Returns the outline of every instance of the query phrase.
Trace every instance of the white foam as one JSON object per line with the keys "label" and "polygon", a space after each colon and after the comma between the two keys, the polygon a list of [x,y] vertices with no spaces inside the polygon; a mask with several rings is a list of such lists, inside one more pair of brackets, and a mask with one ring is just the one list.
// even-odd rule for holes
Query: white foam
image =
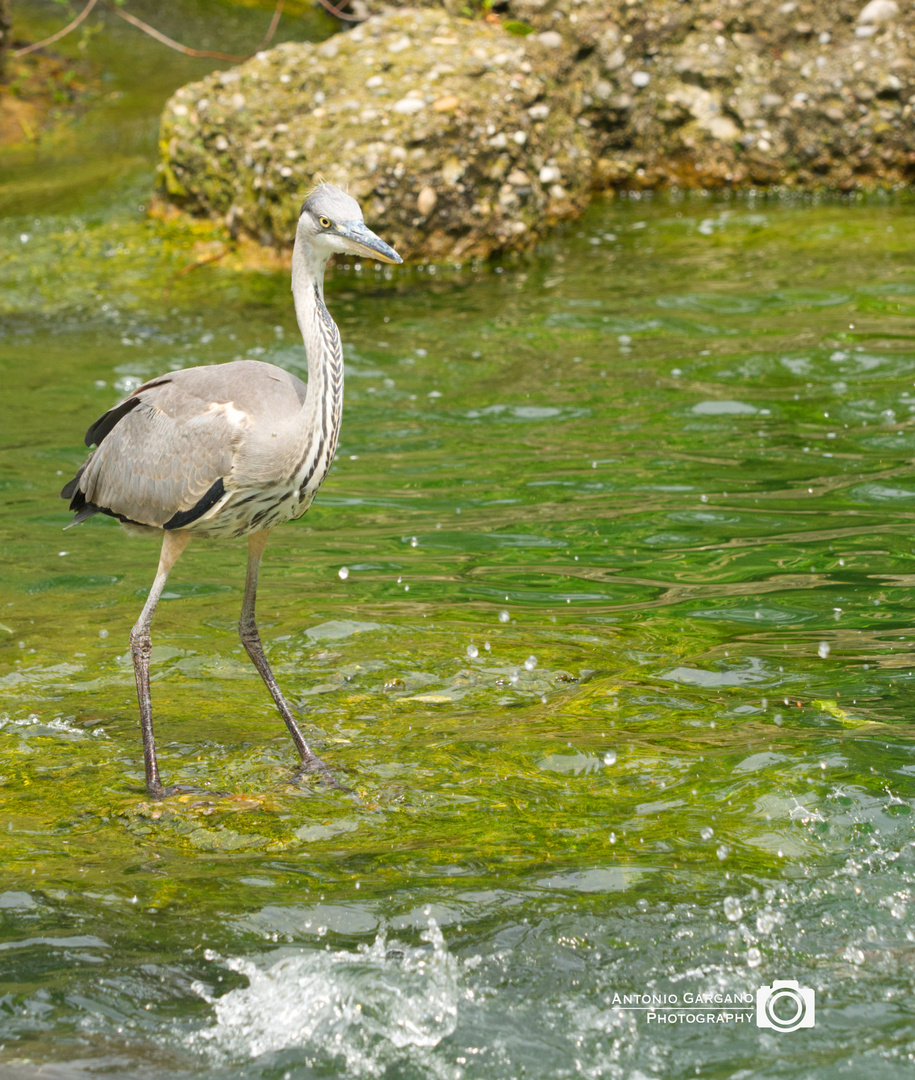
{"label": "white foam", "polygon": [[205,985],[196,983],[193,990],[214,1006],[215,1024],[192,1035],[189,1041],[220,1059],[249,1059],[291,1048],[304,1048],[314,1060],[343,1057],[348,1074],[378,1076],[406,1053],[415,1061],[417,1050],[432,1049],[455,1030],[461,992],[457,961],[448,951],[438,925],[430,917],[428,930],[422,935],[428,946],[388,945],[383,931],[372,944],[353,951],[302,949],[274,952],[275,961],[267,966],[242,958],[228,958],[223,965],[248,977],[248,985],[214,999]]}

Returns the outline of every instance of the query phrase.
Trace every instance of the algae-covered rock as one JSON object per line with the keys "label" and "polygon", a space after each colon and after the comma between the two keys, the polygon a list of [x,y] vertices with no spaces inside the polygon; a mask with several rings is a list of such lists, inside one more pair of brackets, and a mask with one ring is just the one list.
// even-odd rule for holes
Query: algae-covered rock
{"label": "algae-covered rock", "polygon": [[362,204],[367,220],[408,258],[462,258],[527,247],[559,220],[579,213],[589,201],[593,168],[588,142],[577,120],[582,104],[581,83],[572,76],[575,53],[551,34],[516,36],[498,25],[454,18],[442,9],[388,11],[319,45],[288,42],[237,67],[181,88],[169,101],[162,120],[162,183],[171,201],[188,210],[223,219],[231,229],[278,247],[291,244],[300,204],[316,173],[346,187]]}
{"label": "algae-covered rock", "polygon": [[[677,186],[710,188],[773,185],[845,190],[910,183],[915,170],[911,133],[915,88],[915,6],[879,0],[504,0],[484,19],[461,19],[462,0],[429,0],[421,10],[382,9],[366,22],[319,45],[289,43],[177,92],[163,116],[163,185],[171,201],[277,247],[289,245],[301,198],[317,172],[345,186],[363,202],[367,216],[408,258],[460,258],[529,246],[556,222],[582,212],[593,189]],[[363,0],[374,11],[382,0]]]}

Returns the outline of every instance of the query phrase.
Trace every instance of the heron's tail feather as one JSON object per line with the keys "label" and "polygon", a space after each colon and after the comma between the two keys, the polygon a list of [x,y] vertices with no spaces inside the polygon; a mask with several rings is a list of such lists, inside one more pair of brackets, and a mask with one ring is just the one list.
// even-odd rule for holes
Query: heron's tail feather
{"label": "heron's tail feather", "polygon": [[[60,497],[66,499],[75,500],[78,490],[78,485],[86,465],[80,467],[77,473],[63,488],[60,493]],[[71,509],[76,508],[71,505]],[[78,495],[82,496],[81,491]]]}
{"label": "heron's tail feather", "polygon": [[76,517],[64,528],[69,528],[100,512],[101,508],[86,500],[84,492],[79,488],[79,482],[86,467],[85,463],[73,478],[64,487],[61,492],[61,497],[70,500],[70,509],[76,512]]}
{"label": "heron's tail feather", "polygon": [[63,528],[67,529],[82,522],[100,512],[103,509],[91,503],[85,502],[83,506],[81,507],[72,521]]}

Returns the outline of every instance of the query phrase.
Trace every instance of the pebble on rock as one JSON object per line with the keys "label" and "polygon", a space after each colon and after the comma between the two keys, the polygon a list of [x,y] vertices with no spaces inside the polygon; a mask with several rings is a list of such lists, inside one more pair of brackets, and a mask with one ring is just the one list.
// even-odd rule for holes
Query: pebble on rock
{"label": "pebble on rock", "polygon": [[858,15],[858,24],[879,23],[891,21],[899,15],[899,6],[896,0],[870,0]]}
{"label": "pebble on rock", "polygon": [[437,195],[435,190],[431,187],[426,186],[419,193],[417,200],[417,208],[420,214],[425,217],[432,213],[437,203]]}

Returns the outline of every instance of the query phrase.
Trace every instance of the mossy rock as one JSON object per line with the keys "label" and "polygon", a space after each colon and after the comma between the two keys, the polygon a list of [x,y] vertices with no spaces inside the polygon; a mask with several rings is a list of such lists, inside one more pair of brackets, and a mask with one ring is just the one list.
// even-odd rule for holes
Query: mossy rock
{"label": "mossy rock", "polygon": [[580,214],[589,200],[593,168],[589,144],[578,121],[583,89],[574,76],[575,53],[553,34],[518,36],[488,22],[457,19],[441,9],[417,10],[398,9],[385,12],[319,45],[288,42],[232,69],[179,89],[166,106],[161,124],[162,186],[168,200],[191,212],[223,220],[231,229],[276,247],[290,246],[301,202],[317,174],[348,189],[362,204],[367,221],[408,259],[465,259],[530,246],[559,220]]}

